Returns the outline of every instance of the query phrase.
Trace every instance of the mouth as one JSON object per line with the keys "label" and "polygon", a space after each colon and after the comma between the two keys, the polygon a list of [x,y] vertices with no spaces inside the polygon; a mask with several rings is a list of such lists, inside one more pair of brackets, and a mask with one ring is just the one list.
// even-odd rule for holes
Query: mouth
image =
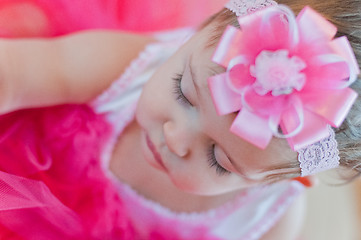
{"label": "mouth", "polygon": [[162,169],[162,170],[166,171],[167,170],[160,155],[156,149],[154,145],[150,139],[148,135],[146,135],[146,142],[148,147],[152,153],[154,157],[154,158],[159,165]]}

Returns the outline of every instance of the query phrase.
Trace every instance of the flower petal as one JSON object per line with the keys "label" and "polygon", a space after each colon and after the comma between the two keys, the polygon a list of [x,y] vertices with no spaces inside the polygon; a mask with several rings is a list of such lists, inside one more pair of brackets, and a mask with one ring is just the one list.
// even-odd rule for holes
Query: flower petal
{"label": "flower petal", "polygon": [[[270,119],[270,126],[274,136],[276,136],[282,138],[289,138],[295,136],[300,133],[304,125],[304,112],[302,103],[300,98],[296,96],[295,96],[289,99],[289,101],[293,104],[289,108],[282,112],[281,116],[280,114],[280,119],[278,124],[274,124],[277,122],[272,121],[275,115],[273,115]],[[280,125],[283,131],[280,134],[278,129],[279,125]]]}
{"label": "flower petal", "polygon": [[353,104],[357,97],[357,93],[353,90],[349,88],[337,90],[319,90],[316,92],[307,95],[307,99],[304,95],[302,98],[304,103],[304,107],[327,120],[329,124],[335,127],[339,127],[342,123]]}
{"label": "flower petal", "polygon": [[263,118],[257,115],[252,113],[244,108],[239,113],[233,122],[230,131],[239,136],[245,140],[253,144],[262,149],[266,148],[272,137],[272,133],[269,127],[267,118]]}
{"label": "flower petal", "polygon": [[249,87],[247,87],[244,92],[242,100],[243,107],[247,107],[249,110],[257,113],[263,116],[269,116],[275,114],[275,115],[280,114],[284,111],[284,109],[288,108],[287,100],[287,96],[282,95],[278,96],[272,96],[271,94],[267,94],[262,96],[255,92],[253,88]]}
{"label": "flower petal", "polygon": [[223,115],[238,111],[241,109],[242,105],[242,98],[240,94],[238,94],[230,89],[226,81],[227,73],[217,75],[213,76],[208,79],[208,84],[211,95],[217,112],[219,115]]}
{"label": "flower petal", "polygon": [[[328,126],[324,119],[309,111],[305,110],[304,113],[304,122],[302,130],[300,133],[293,137],[287,138],[288,143],[293,149],[293,150],[297,151],[322,139],[327,137],[329,135]],[[288,126],[287,122],[282,123],[282,129],[285,131],[290,131],[294,126]]]}
{"label": "flower petal", "polygon": [[315,61],[321,61],[321,62],[315,63],[308,67],[307,71],[305,71],[307,78],[307,83],[304,88],[304,92],[310,91],[314,91],[317,89],[340,89],[346,87],[351,82],[346,80],[350,78],[350,71],[349,64],[341,59],[341,61],[330,62],[328,63],[322,62],[322,58]]}
{"label": "flower petal", "polygon": [[232,59],[237,56],[240,51],[240,46],[242,43],[243,34],[241,30],[236,28],[232,26],[227,26],[227,27],[223,34],[215,52],[214,53],[212,59],[214,62],[226,68],[231,60]]}
{"label": "flower petal", "polygon": [[232,59],[230,65],[233,61],[235,65],[228,70],[228,68],[226,73],[227,77],[226,76],[226,81],[230,88],[231,89],[239,94],[242,94],[243,88],[251,84],[255,81],[255,78],[251,76],[250,72],[250,68],[248,64],[247,65],[247,60],[242,57],[244,56],[239,56],[233,59]]}
{"label": "flower petal", "polygon": [[244,34],[243,33],[244,38],[243,43],[244,47],[242,50],[243,53],[254,58],[263,50],[288,49],[290,45],[295,45],[298,41],[298,33],[297,26],[294,15],[289,9],[281,6],[276,7],[278,8],[269,7],[249,15],[243,16],[238,18],[238,21]]}
{"label": "flower petal", "polygon": [[296,20],[297,20],[301,37],[303,42],[310,43],[317,41],[325,41],[330,40],[334,37],[337,32],[337,28],[332,24],[328,21],[321,15],[309,7],[307,6],[299,13]]}
{"label": "flower petal", "polygon": [[351,46],[347,38],[345,36],[343,37],[337,38],[330,42],[330,45],[335,52],[337,54],[345,59],[351,66],[352,71],[357,75],[360,74],[360,69],[358,65],[357,61]]}

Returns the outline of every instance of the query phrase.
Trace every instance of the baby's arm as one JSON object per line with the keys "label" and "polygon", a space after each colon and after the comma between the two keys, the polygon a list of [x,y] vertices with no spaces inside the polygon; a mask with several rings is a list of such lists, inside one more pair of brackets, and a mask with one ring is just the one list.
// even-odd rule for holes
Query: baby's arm
{"label": "baby's arm", "polygon": [[299,240],[300,238],[302,226],[303,226],[306,201],[306,196],[302,195],[292,204],[285,214],[275,226],[267,233],[259,240]]}
{"label": "baby's arm", "polygon": [[138,54],[152,39],[136,35],[106,31],[89,31],[52,39],[36,39],[0,40],[0,114],[22,108],[47,106],[65,103],[83,103],[89,101],[109,86],[124,70]]}

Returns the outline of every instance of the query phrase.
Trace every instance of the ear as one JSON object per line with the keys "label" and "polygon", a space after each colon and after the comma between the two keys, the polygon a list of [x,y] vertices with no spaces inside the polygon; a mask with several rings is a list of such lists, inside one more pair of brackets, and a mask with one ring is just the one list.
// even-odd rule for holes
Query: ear
{"label": "ear", "polygon": [[304,185],[306,187],[310,187],[308,188],[316,186],[318,183],[318,178],[315,176],[314,176],[310,175],[312,176],[298,177],[291,179],[294,180],[298,181]]}

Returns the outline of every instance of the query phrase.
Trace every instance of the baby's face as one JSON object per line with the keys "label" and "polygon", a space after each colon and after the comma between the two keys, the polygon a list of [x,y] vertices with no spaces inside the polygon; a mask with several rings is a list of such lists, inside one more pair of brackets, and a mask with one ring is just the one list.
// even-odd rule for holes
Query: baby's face
{"label": "baby's face", "polygon": [[215,48],[206,48],[210,27],[206,27],[192,38],[172,57],[160,68],[145,86],[137,108],[136,118],[143,130],[142,143],[143,156],[152,166],[164,171],[178,188],[191,193],[206,195],[214,195],[252,186],[262,183],[262,181],[248,179],[245,175],[259,179],[271,173],[264,172],[264,169],[296,161],[296,155],[280,140],[272,140],[267,150],[262,150],[246,142],[229,131],[230,126],[235,116],[231,114],[226,116],[218,116],[214,107],[207,84],[207,80],[210,76],[221,73],[224,69],[212,62],[211,58]]}

